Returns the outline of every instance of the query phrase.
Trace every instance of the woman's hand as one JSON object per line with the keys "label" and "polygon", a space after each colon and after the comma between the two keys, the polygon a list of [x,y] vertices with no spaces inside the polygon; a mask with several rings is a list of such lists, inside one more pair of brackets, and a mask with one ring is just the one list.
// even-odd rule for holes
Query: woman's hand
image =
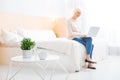
{"label": "woman's hand", "polygon": [[78,33],[77,36],[83,37],[87,37],[87,35],[82,33]]}
{"label": "woman's hand", "polygon": [[83,37],[87,37],[87,35],[85,34],[80,35]]}

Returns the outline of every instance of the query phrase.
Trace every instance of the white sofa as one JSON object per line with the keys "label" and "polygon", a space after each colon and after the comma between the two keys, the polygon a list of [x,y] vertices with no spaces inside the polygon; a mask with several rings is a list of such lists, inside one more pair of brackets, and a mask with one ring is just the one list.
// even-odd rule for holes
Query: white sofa
{"label": "white sofa", "polygon": [[[63,64],[70,72],[74,72],[76,70],[80,70],[84,64],[85,55],[86,51],[84,46],[81,44],[77,42],[72,40],[68,40],[63,38],[64,39],[59,38],[59,39],[56,38],[54,32],[50,30],[51,31],[47,30],[43,31],[33,30],[28,30],[18,29],[12,32],[12,33],[8,31],[9,32],[4,31],[0,34],[2,34],[1,39],[2,37],[1,42],[2,44],[0,46],[0,64],[8,64],[10,60],[11,57],[17,55],[22,55],[22,51],[19,46],[20,44],[21,39],[24,37],[29,37],[33,40],[35,40],[38,44],[38,46],[40,46],[51,49],[56,51],[57,50],[58,52],[54,54],[60,55],[59,56],[62,58],[60,59]],[[105,44],[104,46],[104,42],[100,43],[102,41],[95,41],[95,48],[93,53],[93,57],[95,57],[92,59],[100,60],[104,58],[103,56],[107,54],[106,51],[107,49]],[[54,44],[55,44],[57,45],[51,45]],[[12,35],[9,35],[10,33]],[[16,38],[18,39],[16,40],[15,40]],[[9,40],[6,39],[8,38]],[[60,43],[58,44],[55,43]],[[7,34],[8,32],[9,34]],[[16,37],[20,37],[18,38]],[[57,47],[58,45],[58,49]]]}
{"label": "white sofa", "polygon": [[[20,46],[20,40],[21,42],[22,38],[27,37],[31,38],[32,40],[37,41],[35,42],[40,44],[38,45],[37,43],[38,47],[39,45],[43,47],[51,49],[55,51],[57,50],[59,52],[55,53],[55,54],[59,55],[61,58],[61,63],[66,66],[68,70],[72,72],[76,70],[80,70],[80,66],[82,66],[82,64],[85,52],[86,51],[83,45],[78,43],[78,42],[71,40],[70,40],[63,38],[56,38],[56,37],[53,31],[51,30],[44,30],[46,31],[42,30],[43,31],[39,30],[40,31],[36,30],[31,30],[19,29],[15,30],[12,32],[11,32],[7,30],[3,29],[1,32],[1,38],[4,40],[0,42],[3,43],[0,46],[0,64],[8,64],[9,62],[11,57],[14,56],[18,55],[22,55],[22,49],[21,51],[19,44]],[[59,48],[60,46],[62,48]],[[57,45],[52,45],[55,44]],[[47,45],[46,43],[47,41]],[[58,48],[56,48],[57,46]]]}

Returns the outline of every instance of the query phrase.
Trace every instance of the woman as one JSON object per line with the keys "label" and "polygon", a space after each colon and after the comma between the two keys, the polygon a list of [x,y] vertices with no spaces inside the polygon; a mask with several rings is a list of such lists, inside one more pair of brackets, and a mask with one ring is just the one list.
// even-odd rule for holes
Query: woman
{"label": "woman", "polygon": [[80,27],[77,20],[79,16],[80,17],[81,16],[81,12],[80,9],[76,8],[75,10],[74,8],[74,12],[72,16],[67,22],[68,35],[68,39],[71,39],[76,41],[79,42],[85,46],[87,53],[86,52],[86,57],[85,62],[88,62],[88,67],[86,68],[93,69],[97,69],[91,65],[97,63],[92,61],[91,62],[92,56],[93,47],[94,47],[92,43],[92,38],[91,37],[87,37],[87,35],[86,35],[81,32],[79,27]]}

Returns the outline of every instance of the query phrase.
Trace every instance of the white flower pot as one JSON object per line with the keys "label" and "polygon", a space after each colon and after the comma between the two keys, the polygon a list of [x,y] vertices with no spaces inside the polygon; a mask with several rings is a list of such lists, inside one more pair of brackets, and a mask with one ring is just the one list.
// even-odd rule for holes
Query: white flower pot
{"label": "white flower pot", "polygon": [[43,50],[40,51],[36,53],[38,54],[38,55],[41,60],[42,60],[46,59],[47,55],[47,52]]}
{"label": "white flower pot", "polygon": [[32,57],[33,55],[33,51],[31,50],[23,50],[23,58],[26,59],[27,57],[27,59]]}

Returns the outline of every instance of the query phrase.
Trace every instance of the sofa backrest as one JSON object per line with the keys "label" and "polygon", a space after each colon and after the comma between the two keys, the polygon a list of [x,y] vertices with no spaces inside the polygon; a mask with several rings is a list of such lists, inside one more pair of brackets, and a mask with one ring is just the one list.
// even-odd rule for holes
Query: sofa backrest
{"label": "sofa backrest", "polygon": [[[18,28],[22,28],[32,30],[52,30],[60,37],[64,37],[65,35],[65,30],[66,32],[65,27],[65,18],[61,17],[62,18],[56,18],[54,22],[52,17],[46,17],[36,16],[24,15],[20,14],[6,13],[1,13],[0,11],[0,30],[3,28],[7,28],[9,30],[15,30],[13,29],[20,27]],[[1,35],[1,30],[0,33]]]}
{"label": "sofa backrest", "polygon": [[37,41],[41,41],[45,40],[43,41],[48,40],[55,39],[56,37],[56,36],[53,30],[23,30],[23,35],[22,33],[23,37],[27,37],[32,39],[33,40],[37,42]]}

